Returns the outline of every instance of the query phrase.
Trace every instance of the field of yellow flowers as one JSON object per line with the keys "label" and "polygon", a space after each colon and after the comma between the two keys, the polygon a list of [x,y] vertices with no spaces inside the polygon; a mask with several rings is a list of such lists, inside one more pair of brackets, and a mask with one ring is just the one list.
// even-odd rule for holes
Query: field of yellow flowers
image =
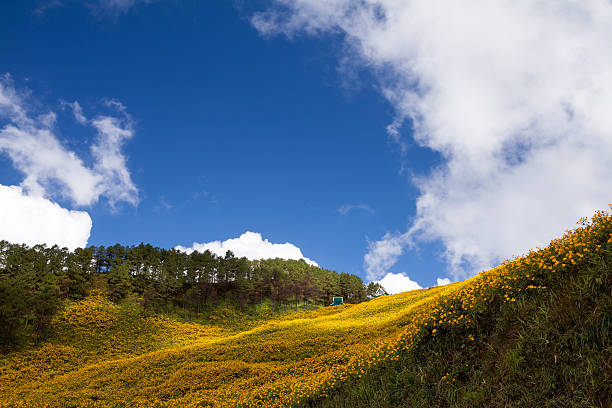
{"label": "field of yellow flowers", "polygon": [[[204,325],[183,323],[160,317],[142,317],[110,302],[98,294],[66,306],[55,322],[56,335],[46,343],[0,357],[0,407],[300,407],[308,401],[324,398],[345,382],[357,380],[378,364],[396,360],[401,352],[414,348],[424,339],[438,338],[452,328],[461,327],[468,342],[475,339],[470,329],[478,324],[479,316],[494,304],[513,304],[520,296],[547,290],[546,282],[560,274],[578,267],[612,246],[612,216],[606,212],[598,212],[590,220],[582,219],[578,227],[541,249],[534,250],[463,282],[378,298],[361,304],[330,307],[308,312],[301,312],[242,331],[232,331]],[[441,381],[454,381],[450,376]]]}

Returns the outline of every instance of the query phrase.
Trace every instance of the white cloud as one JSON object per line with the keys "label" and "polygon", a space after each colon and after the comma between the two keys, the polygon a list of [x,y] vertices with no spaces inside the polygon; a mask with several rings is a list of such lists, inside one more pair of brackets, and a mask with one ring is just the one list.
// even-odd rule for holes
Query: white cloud
{"label": "white cloud", "polygon": [[437,278],[436,285],[437,286],[442,286],[447,285],[451,283],[451,280],[448,278]]}
{"label": "white cloud", "polygon": [[54,133],[55,113],[51,112],[33,117],[28,111],[28,106],[13,86],[9,76],[4,76],[0,81],[0,121],[4,123],[0,131],[0,152],[5,153],[11,160],[16,168],[26,176],[21,184],[30,194],[48,197],[61,196],[69,199],[79,206],[93,205],[102,195],[113,205],[122,200],[135,206],[138,202],[138,191],[132,182],[121,148],[124,141],[132,136],[131,121],[122,106],[116,108],[122,117],[101,116],[90,122],[83,116],[79,103],[75,102],[71,105],[78,122],[90,124],[97,129],[98,135],[91,149],[94,160],[93,166],[88,166],[73,152],[64,147]]}
{"label": "white cloud", "polygon": [[73,153],[64,148],[49,129],[30,126],[17,127],[13,125],[8,125],[0,130],[0,150],[7,154],[12,161],[15,167],[26,176],[21,185],[34,194],[45,195],[48,185],[57,182],[60,194],[69,198],[79,205],[89,205],[96,201],[101,192],[98,187],[101,182],[100,177],[86,168],[81,160]]}
{"label": "white cloud", "polygon": [[64,3],[60,0],[48,0],[48,1],[40,5],[40,6],[33,10],[33,14],[37,15],[41,15],[45,13],[49,10],[56,8],[64,7]]}
{"label": "white cloud", "polygon": [[403,235],[386,236],[372,245],[364,260],[369,274],[383,276],[412,241],[440,240],[446,248],[444,255],[455,279],[469,275],[558,236],[579,218],[606,207],[612,187],[612,117],[609,113],[612,101],[612,2],[601,0],[486,1],[350,0],[276,0],[272,8],[253,17],[253,25],[266,35],[281,33],[291,36],[302,31],[310,35],[341,34],[346,41],[346,60],[372,70],[378,78],[381,91],[397,110],[389,129],[389,137],[401,144],[404,124],[413,129],[416,143],[440,153],[446,161],[428,175],[414,180],[420,190],[414,222]]}
{"label": "white cloud", "polygon": [[385,274],[389,268],[393,266],[404,252],[404,248],[407,244],[409,237],[405,234],[395,234],[387,233],[380,241],[368,242],[368,252],[364,258],[364,264],[366,272],[366,278],[370,280],[374,280],[379,278]]}
{"label": "white cloud", "polygon": [[[134,205],[138,205],[138,191],[133,183],[128,169],[126,164],[126,160],[121,151],[122,146],[125,141],[133,136],[132,123],[128,115],[121,119],[108,116],[101,116],[92,121],[92,125],[97,129],[98,133],[96,141],[91,148],[92,154],[96,161],[94,167],[94,171],[100,175],[102,179],[101,187],[107,194],[112,204],[118,201],[124,201]],[[125,114],[125,109],[120,105],[123,113]]]}
{"label": "white cloud", "polygon": [[272,243],[267,239],[262,239],[262,235],[259,233],[247,231],[237,238],[233,238],[222,241],[214,241],[206,243],[195,243],[190,247],[177,246],[175,249],[189,253],[194,251],[203,252],[208,250],[219,256],[224,256],[228,250],[234,253],[235,257],[245,257],[251,260],[260,259],[278,258],[299,260],[302,259],[311,265],[318,266],[318,264],[308,258],[304,257],[300,249],[291,243],[286,243],[280,244]]}
{"label": "white cloud", "polygon": [[33,14],[40,15],[44,14],[50,10],[56,8],[67,7],[75,3],[85,6],[95,11],[109,13],[116,16],[121,13],[127,12],[132,8],[139,4],[147,4],[152,2],[154,0],[94,0],[84,1],[46,0],[47,2],[34,9]]}
{"label": "white cloud", "polygon": [[363,204],[345,204],[338,208],[337,210],[340,215],[346,215],[350,212],[354,210],[361,210],[371,214],[374,214],[374,209],[367,205]]}
{"label": "white cloud", "polygon": [[75,101],[71,103],[67,103],[72,109],[73,114],[77,122],[83,125],[87,124],[88,121],[84,114],[81,106],[78,101]]}
{"label": "white cloud", "polygon": [[422,288],[417,282],[413,281],[406,275],[402,273],[395,274],[393,273],[387,273],[383,278],[378,281],[386,290],[390,294],[395,294],[407,291],[422,289]]}
{"label": "white cloud", "polygon": [[0,185],[0,240],[5,240],[14,243],[26,244],[30,246],[38,244],[57,245],[61,247],[66,247],[72,250],[78,247],[85,247],[90,234],[92,223],[89,213],[81,211],[72,211],[61,207],[57,204],[38,196],[30,196],[24,193],[20,187]]}
{"label": "white cloud", "polygon": [[153,0],[99,0],[100,6],[115,12],[124,12],[128,10],[136,5],[140,3],[145,4],[149,3]]}

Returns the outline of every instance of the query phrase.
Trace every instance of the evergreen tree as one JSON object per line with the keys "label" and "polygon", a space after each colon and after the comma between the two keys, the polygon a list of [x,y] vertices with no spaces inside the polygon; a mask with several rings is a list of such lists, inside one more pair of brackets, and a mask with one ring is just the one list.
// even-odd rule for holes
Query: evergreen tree
{"label": "evergreen tree", "polygon": [[116,302],[124,298],[130,293],[132,289],[130,271],[129,265],[125,262],[122,262],[109,271],[107,281],[109,288],[109,297]]}
{"label": "evergreen tree", "polygon": [[5,346],[17,343],[26,320],[28,304],[28,293],[24,283],[18,279],[0,275],[0,346]]}
{"label": "evergreen tree", "polygon": [[32,301],[31,305],[34,318],[33,328],[37,341],[44,340],[48,335],[53,317],[57,311],[59,304],[59,288],[56,282],[56,277],[50,272],[45,275],[39,283],[36,291],[32,297]]}

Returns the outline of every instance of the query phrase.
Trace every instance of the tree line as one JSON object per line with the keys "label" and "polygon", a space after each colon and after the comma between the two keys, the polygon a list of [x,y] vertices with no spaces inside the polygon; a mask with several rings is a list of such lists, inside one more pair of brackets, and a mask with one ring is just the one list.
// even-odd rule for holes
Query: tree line
{"label": "tree line", "polygon": [[380,286],[372,283],[366,286],[358,276],[317,267],[300,260],[269,259],[265,260],[251,260],[236,257],[230,250],[222,257],[209,251],[187,253],[172,249],[164,249],[145,244],[134,246],[121,245],[80,248],[72,251],[56,246],[37,245],[33,247],[0,241],[0,343],[4,345],[12,343],[25,331],[31,331],[38,341],[48,335],[51,321],[63,299],[79,299],[85,297],[93,286],[102,286],[112,300],[118,302],[133,294],[140,299],[143,313],[181,313],[187,316],[209,316],[220,306],[235,308],[244,313],[253,313],[264,306],[278,313],[305,306],[329,304],[332,296],[342,296],[345,302],[358,303],[374,295]]}

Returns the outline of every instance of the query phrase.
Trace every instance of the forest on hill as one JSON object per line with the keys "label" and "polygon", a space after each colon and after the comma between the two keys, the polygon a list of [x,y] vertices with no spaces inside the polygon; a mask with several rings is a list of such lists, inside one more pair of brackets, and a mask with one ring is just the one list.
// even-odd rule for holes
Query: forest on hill
{"label": "forest on hill", "polygon": [[116,304],[105,292],[93,290],[83,300],[65,300],[53,320],[49,338],[0,355],[0,408],[130,407],[159,408],[213,407],[218,408],[319,408],[476,407],[497,408],[554,407],[609,408],[612,402],[612,214],[600,212],[549,244],[461,282],[377,298],[366,302],[266,316],[248,327],[184,321],[173,316],[143,314],[132,296]]}
{"label": "forest on hill", "polygon": [[47,336],[53,318],[64,299],[75,300],[85,298],[92,288],[102,289],[116,303],[133,294],[140,300],[142,312],[146,314],[165,313],[178,313],[187,318],[200,317],[204,319],[220,307],[235,309],[243,313],[253,313],[264,306],[274,313],[328,304],[332,296],[343,296],[346,303],[360,303],[378,290],[377,284],[365,285],[359,276],[329,270],[310,265],[302,260],[269,259],[252,261],[245,258],[238,258],[229,250],[223,258],[208,251],[188,254],[174,249],[161,249],[145,244],[134,246],[121,245],[78,248],[73,251],[57,247],[19,245],[0,241],[0,327],[0,343],[5,346],[17,342],[24,333],[31,332],[38,341]]}

